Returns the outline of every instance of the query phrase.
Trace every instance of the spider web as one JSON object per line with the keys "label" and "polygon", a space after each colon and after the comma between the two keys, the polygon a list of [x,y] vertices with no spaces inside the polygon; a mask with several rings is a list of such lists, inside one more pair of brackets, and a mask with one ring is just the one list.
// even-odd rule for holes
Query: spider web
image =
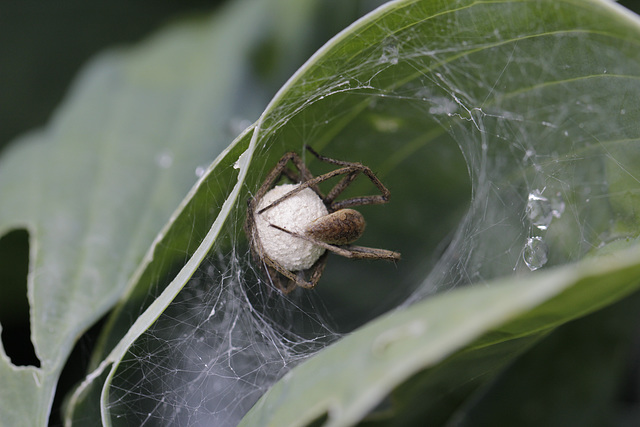
{"label": "spider web", "polygon": [[[247,198],[256,191],[261,182],[246,181],[246,190],[206,262],[157,322],[132,347],[113,380],[110,409],[115,425],[235,425],[265,391],[294,366],[352,330],[385,312],[459,286],[485,283],[499,276],[521,274],[577,260],[596,248],[625,234],[611,229],[611,177],[623,176],[640,183],[640,174],[628,158],[605,142],[628,140],[637,128],[626,121],[625,111],[631,111],[633,97],[614,96],[620,90],[604,79],[596,90],[588,80],[567,83],[571,77],[626,73],[615,69],[615,60],[606,56],[606,49],[586,49],[596,43],[585,34],[527,38],[542,31],[533,23],[513,23],[517,37],[507,23],[485,39],[471,39],[465,33],[476,11],[445,14],[422,25],[442,25],[442,37],[424,41],[419,24],[402,30],[388,28],[386,41],[361,51],[357,60],[346,60],[339,73],[328,76],[320,84],[303,78],[295,84],[306,96],[281,102],[259,129],[251,175],[264,177],[283,153],[292,149],[303,155],[305,143],[329,157],[370,165],[393,194],[389,205],[361,207],[369,226],[359,244],[401,251],[404,259],[396,266],[385,262],[351,262],[331,255],[325,274],[315,291],[297,290],[286,297],[276,292],[251,255],[242,231]],[[346,194],[373,194],[366,182],[356,181]],[[582,46],[580,61],[564,67],[566,54]],[[326,172],[328,166],[305,157],[315,175]],[[616,110],[615,122],[605,128],[597,118]],[[492,5],[482,5],[485,14]]]}

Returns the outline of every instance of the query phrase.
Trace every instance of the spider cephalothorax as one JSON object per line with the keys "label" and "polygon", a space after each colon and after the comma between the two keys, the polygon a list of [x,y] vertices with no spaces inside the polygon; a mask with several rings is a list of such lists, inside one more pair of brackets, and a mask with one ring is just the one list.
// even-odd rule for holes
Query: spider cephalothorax
{"label": "spider cephalothorax", "polygon": [[[349,207],[370,204],[383,204],[389,201],[390,193],[369,168],[359,163],[341,161],[322,156],[307,146],[308,150],[320,160],[338,166],[333,171],[314,177],[296,152],[286,153],[269,174],[253,198],[249,200],[245,229],[254,256],[262,263],[273,282],[282,292],[287,293],[298,287],[313,288],[320,278],[326,264],[327,250],[348,258],[359,258],[400,260],[400,253],[387,250],[351,245],[365,230],[365,221],[361,214]],[[366,175],[382,194],[335,200],[360,173]],[[319,190],[318,183],[340,175],[345,175],[325,196]],[[285,184],[273,187],[283,174],[295,184]],[[291,161],[297,172],[287,167]],[[283,284],[279,274],[287,278]]]}

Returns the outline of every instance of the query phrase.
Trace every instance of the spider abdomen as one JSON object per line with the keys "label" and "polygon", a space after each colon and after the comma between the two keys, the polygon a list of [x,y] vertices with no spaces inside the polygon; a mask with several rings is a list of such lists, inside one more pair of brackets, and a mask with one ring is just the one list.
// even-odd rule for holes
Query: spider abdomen
{"label": "spider abdomen", "polygon": [[340,209],[340,210],[316,219],[307,226],[306,233],[309,236],[330,244],[339,245],[343,245],[351,243],[358,239],[363,234],[366,224],[363,215],[358,211],[351,209]]}

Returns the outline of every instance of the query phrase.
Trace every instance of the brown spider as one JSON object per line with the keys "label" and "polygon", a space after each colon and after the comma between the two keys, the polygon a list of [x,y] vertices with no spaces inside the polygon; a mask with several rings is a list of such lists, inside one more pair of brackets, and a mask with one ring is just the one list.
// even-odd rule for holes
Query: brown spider
{"label": "brown spider", "polygon": [[[388,203],[391,193],[367,166],[358,163],[336,160],[320,155],[307,145],[306,149],[321,161],[340,167],[330,172],[314,177],[296,152],[287,152],[269,173],[254,197],[249,200],[245,228],[252,252],[265,269],[276,287],[286,294],[297,287],[312,288],[317,284],[324,270],[328,254],[327,250],[348,258],[361,259],[381,259],[394,261],[400,259],[400,253],[387,250],[351,245],[364,232],[365,224],[363,216],[357,211],[348,208],[353,206]],[[367,176],[382,194],[349,198],[339,201],[335,200],[353,181],[361,173]],[[319,191],[318,184],[338,175],[345,175],[325,196]],[[296,184],[287,184],[273,187],[283,174]],[[319,211],[308,213],[308,206],[319,203]],[[272,222],[277,214],[283,223],[277,224]],[[290,160],[298,172],[287,167]],[[282,255],[277,253],[279,247],[288,254]],[[287,279],[284,285],[278,272]],[[293,200],[301,197],[300,203]],[[274,250],[272,242],[276,245]]]}

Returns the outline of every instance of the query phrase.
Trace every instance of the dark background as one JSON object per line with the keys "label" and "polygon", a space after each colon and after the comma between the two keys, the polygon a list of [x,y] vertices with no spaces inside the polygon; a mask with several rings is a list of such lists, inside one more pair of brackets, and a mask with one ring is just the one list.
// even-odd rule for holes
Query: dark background
{"label": "dark background", "polygon": [[214,10],[223,0],[192,0],[170,1],[146,0],[139,1],[123,0],[102,1],[70,0],[0,0],[0,148],[25,131],[43,126],[62,99],[71,82],[85,62],[105,48],[135,43],[172,20]]}

